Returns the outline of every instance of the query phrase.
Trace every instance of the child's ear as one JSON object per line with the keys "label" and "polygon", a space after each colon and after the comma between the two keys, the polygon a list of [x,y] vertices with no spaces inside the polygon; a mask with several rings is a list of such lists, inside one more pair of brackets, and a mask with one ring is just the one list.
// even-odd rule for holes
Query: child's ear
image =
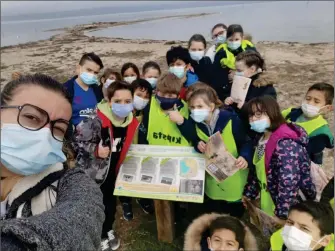
{"label": "child's ear", "polygon": [[207,237],[208,249],[211,249],[211,241],[210,237]]}
{"label": "child's ear", "polygon": [[320,109],[320,114],[325,114],[330,112],[334,110],[334,106],[332,105],[327,105],[323,107]]}
{"label": "child's ear", "polygon": [[328,236],[323,237],[322,242],[321,240],[320,245],[324,247],[328,246],[332,239],[332,236],[330,235],[326,235]]}
{"label": "child's ear", "polygon": [[214,112],[215,108],[215,104],[213,103],[211,103],[210,106],[212,112]]}
{"label": "child's ear", "polygon": [[100,81],[103,85],[105,82],[105,78],[102,76],[100,80]]}

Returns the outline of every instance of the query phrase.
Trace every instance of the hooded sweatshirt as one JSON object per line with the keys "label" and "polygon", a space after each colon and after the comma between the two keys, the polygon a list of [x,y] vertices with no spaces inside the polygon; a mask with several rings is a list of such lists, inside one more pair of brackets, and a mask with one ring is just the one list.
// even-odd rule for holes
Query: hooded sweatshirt
{"label": "hooded sweatshirt", "polygon": [[[311,162],[306,149],[308,142],[308,137],[306,131],[299,126],[289,123],[281,125],[276,131],[274,131],[271,135],[265,147],[265,165],[267,180],[267,188],[270,193],[275,206],[274,214],[281,219],[286,219],[287,217],[289,208],[298,201],[298,193],[300,189],[307,199],[315,199],[316,193],[315,185],[313,183],[310,174],[310,166]],[[245,187],[244,195],[250,199],[254,199],[258,196],[260,189],[255,171],[249,172],[247,185]]]}
{"label": "hooded sweatshirt", "polygon": [[[207,237],[209,237],[209,228],[212,222],[219,217],[225,216],[230,217],[232,216],[226,215],[213,213],[211,214],[205,214],[199,217],[193,221],[187,229],[185,233],[184,244],[183,251],[209,251],[207,243]],[[269,242],[262,237],[260,232],[243,222],[241,221],[245,228],[244,251],[265,250],[269,250]]]}

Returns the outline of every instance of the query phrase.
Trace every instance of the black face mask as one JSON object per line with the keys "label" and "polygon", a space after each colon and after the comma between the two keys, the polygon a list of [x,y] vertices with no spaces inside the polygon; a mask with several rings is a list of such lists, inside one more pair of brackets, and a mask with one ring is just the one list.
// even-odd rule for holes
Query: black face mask
{"label": "black face mask", "polygon": [[156,98],[158,101],[162,110],[168,110],[173,108],[175,104],[176,104],[180,101],[179,100],[178,98],[169,98],[161,97],[157,95],[156,94]]}

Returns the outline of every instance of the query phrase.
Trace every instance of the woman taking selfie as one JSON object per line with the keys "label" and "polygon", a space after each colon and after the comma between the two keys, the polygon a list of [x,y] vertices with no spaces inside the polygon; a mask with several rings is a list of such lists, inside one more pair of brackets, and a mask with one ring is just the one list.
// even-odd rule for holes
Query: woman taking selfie
{"label": "woman taking selfie", "polygon": [[60,83],[47,76],[38,74],[23,76],[10,82],[5,86],[1,94],[1,250],[25,250],[29,249],[40,250],[96,250],[100,245],[100,233],[104,219],[102,199],[102,195],[97,185],[83,171],[76,169],[67,170],[63,163],[66,159],[62,149],[65,134],[72,114],[71,105]]}

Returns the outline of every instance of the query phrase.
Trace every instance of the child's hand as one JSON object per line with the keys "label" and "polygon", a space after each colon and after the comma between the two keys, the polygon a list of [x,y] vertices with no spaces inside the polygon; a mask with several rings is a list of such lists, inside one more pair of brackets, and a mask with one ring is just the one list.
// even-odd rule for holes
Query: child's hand
{"label": "child's hand", "polygon": [[202,141],[199,142],[197,147],[200,152],[203,153],[205,152],[206,148],[206,143]]}
{"label": "child's hand", "polygon": [[246,169],[248,167],[248,163],[244,158],[240,156],[239,159],[238,157],[235,163],[235,166],[240,169]]}
{"label": "child's hand", "polygon": [[228,106],[233,104],[234,102],[233,98],[231,97],[227,97],[224,102],[225,105],[229,105]]}
{"label": "child's hand", "polygon": [[98,157],[103,158],[107,158],[109,156],[110,150],[108,146],[104,147],[103,145],[102,147],[102,141],[101,141],[98,147]]}
{"label": "child's hand", "polygon": [[184,118],[180,113],[177,108],[175,104],[173,111],[169,111],[168,114],[171,121],[179,125],[183,124],[184,122]]}

